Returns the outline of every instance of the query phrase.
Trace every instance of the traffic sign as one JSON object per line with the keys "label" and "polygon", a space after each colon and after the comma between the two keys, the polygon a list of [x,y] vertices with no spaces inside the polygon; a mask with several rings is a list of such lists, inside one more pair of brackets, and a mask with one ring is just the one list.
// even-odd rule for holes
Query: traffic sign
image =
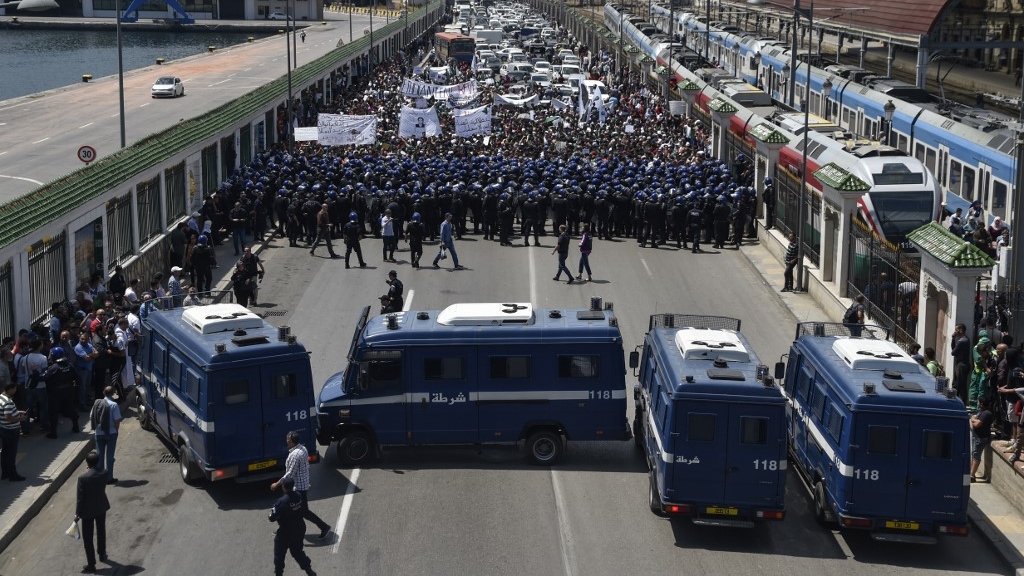
{"label": "traffic sign", "polygon": [[84,163],[87,164],[91,163],[96,157],[96,152],[94,148],[87,145],[83,145],[78,149],[77,154],[78,159]]}

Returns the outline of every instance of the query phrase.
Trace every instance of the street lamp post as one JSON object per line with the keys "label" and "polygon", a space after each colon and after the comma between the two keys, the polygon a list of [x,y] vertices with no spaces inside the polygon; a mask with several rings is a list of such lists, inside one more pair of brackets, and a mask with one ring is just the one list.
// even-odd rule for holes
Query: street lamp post
{"label": "street lamp post", "polygon": [[[811,82],[811,65],[813,42],[808,42],[807,67],[807,76],[803,101],[804,115],[801,178],[799,194],[799,203],[796,235],[798,248],[797,259],[798,265],[796,271],[794,292],[802,293],[806,291],[803,262],[804,256],[803,239],[805,214],[807,175],[808,144]],[[794,97],[796,70],[798,66],[796,38],[800,15],[805,15],[808,20],[808,28],[813,35],[813,15],[814,5],[812,1],[809,9],[800,8],[800,0],[794,0],[794,5],[790,7],[763,0],[747,0],[747,4],[756,5],[765,4],[793,11],[794,17],[793,41],[790,54],[792,63],[790,81],[790,88],[788,96],[790,106],[792,107]]]}
{"label": "street lamp post", "polygon": [[290,155],[293,151],[293,123],[292,102],[293,96],[292,73],[293,64],[292,59],[292,51],[289,37],[294,28],[294,0],[292,0],[292,4],[289,10],[291,14],[286,16],[286,33],[285,37],[287,81],[288,95],[286,106],[286,131],[285,136],[287,149]]}
{"label": "street lamp post", "polygon": [[893,100],[888,100],[886,104],[883,107],[885,123],[885,129],[880,140],[884,139],[884,143],[888,145],[889,136],[891,132],[892,120],[896,107],[892,101]]}
{"label": "street lamp post", "polygon": [[125,113],[124,90],[123,55],[122,33],[121,29],[122,13],[122,1],[118,0],[116,12],[116,34],[118,58],[118,75],[119,97],[120,148],[126,148],[126,134]]}
{"label": "street lamp post", "polygon": [[825,120],[829,120],[829,100],[833,86],[832,82],[827,77],[822,86],[822,109]]}

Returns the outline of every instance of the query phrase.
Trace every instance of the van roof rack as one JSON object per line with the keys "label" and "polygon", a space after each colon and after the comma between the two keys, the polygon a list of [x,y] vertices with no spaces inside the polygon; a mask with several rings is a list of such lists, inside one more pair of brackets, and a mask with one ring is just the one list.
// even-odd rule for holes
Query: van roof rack
{"label": "van roof rack", "polygon": [[189,307],[182,312],[181,319],[202,335],[224,332],[234,332],[238,330],[249,330],[260,329],[264,327],[264,319],[239,304],[211,304],[213,305]]}
{"label": "van roof rack", "polygon": [[448,306],[437,315],[437,323],[446,326],[482,326],[505,325],[524,325],[532,322],[534,312],[532,304],[528,303],[462,303]]}

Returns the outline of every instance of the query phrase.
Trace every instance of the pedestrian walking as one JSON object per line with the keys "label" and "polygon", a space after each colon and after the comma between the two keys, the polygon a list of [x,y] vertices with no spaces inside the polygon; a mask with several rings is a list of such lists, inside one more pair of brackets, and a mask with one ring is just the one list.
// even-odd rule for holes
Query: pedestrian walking
{"label": "pedestrian walking", "polygon": [[453,265],[453,270],[460,270],[465,268],[460,265],[454,244],[452,219],[453,219],[452,213],[448,212],[440,226],[440,245],[439,250],[433,261],[434,268],[439,268],[438,261],[447,257],[446,252],[451,254]]}
{"label": "pedestrian walking", "polygon": [[310,255],[314,257],[316,248],[322,240],[325,244],[331,259],[338,257],[333,250],[331,239],[331,221],[329,209],[329,205],[325,202],[316,216],[317,230],[317,235],[310,250]]}
{"label": "pedestrian walking", "polygon": [[574,280],[570,270],[566,265],[566,261],[568,257],[570,240],[566,225],[562,224],[557,228],[560,234],[555,248],[552,250],[552,254],[558,254],[558,270],[553,280],[560,281],[563,269],[569,278],[567,284],[572,284]]}
{"label": "pedestrian walking", "polygon": [[582,281],[582,273],[586,269],[588,282],[592,281],[592,274],[589,262],[589,256],[592,252],[592,238],[590,234],[590,224],[585,222],[582,226],[582,235],[579,242],[580,256],[578,271],[576,278],[577,281]]}
{"label": "pedestrian walking", "polygon": [[345,268],[350,269],[350,257],[353,251],[356,253],[360,267],[367,266],[363,259],[360,242],[364,234],[364,228],[359,222],[359,217],[357,212],[353,211],[349,215],[349,222],[345,224],[342,230],[346,246],[345,263]]}
{"label": "pedestrian walking", "polygon": [[295,481],[291,478],[285,478],[279,482],[285,492],[276,502],[269,515],[269,521],[278,523],[278,528],[274,540],[274,567],[276,576],[283,576],[285,553],[289,551],[298,565],[310,576],[315,576],[310,560],[303,550],[306,529],[303,517],[303,506],[302,499],[294,489]]}
{"label": "pedestrian walking", "polygon": [[113,475],[113,470],[115,459],[115,452],[119,428],[122,418],[119,407],[113,399],[114,391],[114,386],[108,386],[103,389],[103,397],[98,399],[94,403],[90,413],[90,425],[95,434],[96,452],[104,463],[107,484],[114,484],[118,481]]}
{"label": "pedestrian walking", "polygon": [[391,209],[386,209],[383,216],[381,216],[380,221],[382,241],[382,260],[386,262],[396,262],[394,255],[398,242],[398,236],[395,227],[395,221]]}
{"label": "pedestrian walking", "polygon": [[784,273],[784,286],[781,292],[789,292],[794,290],[794,270],[797,264],[798,256],[798,245],[796,235],[791,232],[788,236],[789,245],[784,256],[784,262],[786,266]]}
{"label": "pedestrian walking", "polygon": [[423,248],[422,243],[426,233],[424,225],[421,221],[421,216],[419,212],[413,213],[411,221],[407,225],[406,230],[405,241],[409,244],[411,264],[415,268],[419,268],[419,264],[423,253]]}
{"label": "pedestrian walking", "polygon": [[16,468],[16,459],[21,432],[21,423],[27,420],[27,413],[17,408],[14,397],[19,385],[14,381],[9,381],[5,384],[3,394],[0,394],[0,480],[21,481],[25,480],[24,476],[19,475]]}
{"label": "pedestrian walking", "polygon": [[106,563],[108,559],[106,548],[105,515],[110,508],[109,501],[105,493],[106,485],[106,475],[100,464],[100,455],[95,451],[90,451],[86,457],[87,471],[78,477],[75,522],[81,521],[82,540],[84,545],[87,563],[82,572],[93,574],[96,570],[96,554],[98,551],[99,561]]}
{"label": "pedestrian walking", "polygon": [[865,323],[865,306],[864,304],[865,298],[862,293],[855,297],[854,301],[844,313],[843,323],[848,329],[851,336],[856,337],[861,336],[862,330]]}
{"label": "pedestrian walking", "polygon": [[[299,432],[289,431],[286,435],[286,442],[289,452],[285,462],[286,467],[284,475],[276,482],[271,485],[271,490],[276,490],[280,487],[285,485],[288,480],[292,481],[295,493],[299,496],[301,504],[301,517],[314,523],[320,529],[319,540],[325,540],[331,531],[331,527],[308,508],[308,491],[310,487],[309,470],[309,457],[307,449],[300,442]],[[301,529],[304,537],[305,531],[304,521]],[[281,551],[281,560],[283,568],[283,550]]]}

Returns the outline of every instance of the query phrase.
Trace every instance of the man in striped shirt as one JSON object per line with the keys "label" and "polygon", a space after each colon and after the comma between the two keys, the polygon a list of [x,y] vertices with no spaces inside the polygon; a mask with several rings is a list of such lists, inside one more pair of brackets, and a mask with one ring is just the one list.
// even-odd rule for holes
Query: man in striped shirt
{"label": "man in striped shirt", "polygon": [[23,421],[27,419],[26,413],[17,409],[13,396],[19,386],[16,382],[8,381],[5,385],[4,393],[0,395],[0,439],[3,443],[0,447],[0,479],[14,481],[22,481],[26,479],[18,474],[16,468],[16,456],[21,433],[20,428]]}
{"label": "man in striped shirt", "polygon": [[789,241],[789,245],[784,257],[784,261],[786,266],[784,274],[784,286],[781,292],[788,292],[793,291],[794,275],[794,270],[797,264],[798,258],[798,244],[795,234],[790,233],[788,237]]}
{"label": "man in striped shirt", "polygon": [[331,530],[331,526],[325,522],[309,509],[307,494],[310,487],[309,470],[309,457],[307,449],[300,442],[300,437],[297,431],[289,431],[286,435],[286,441],[289,451],[285,466],[285,473],[279,480],[271,485],[271,490],[277,490],[282,484],[285,479],[292,479],[294,483],[294,491],[302,498],[303,518],[312,522],[320,529],[319,540],[325,540]]}

